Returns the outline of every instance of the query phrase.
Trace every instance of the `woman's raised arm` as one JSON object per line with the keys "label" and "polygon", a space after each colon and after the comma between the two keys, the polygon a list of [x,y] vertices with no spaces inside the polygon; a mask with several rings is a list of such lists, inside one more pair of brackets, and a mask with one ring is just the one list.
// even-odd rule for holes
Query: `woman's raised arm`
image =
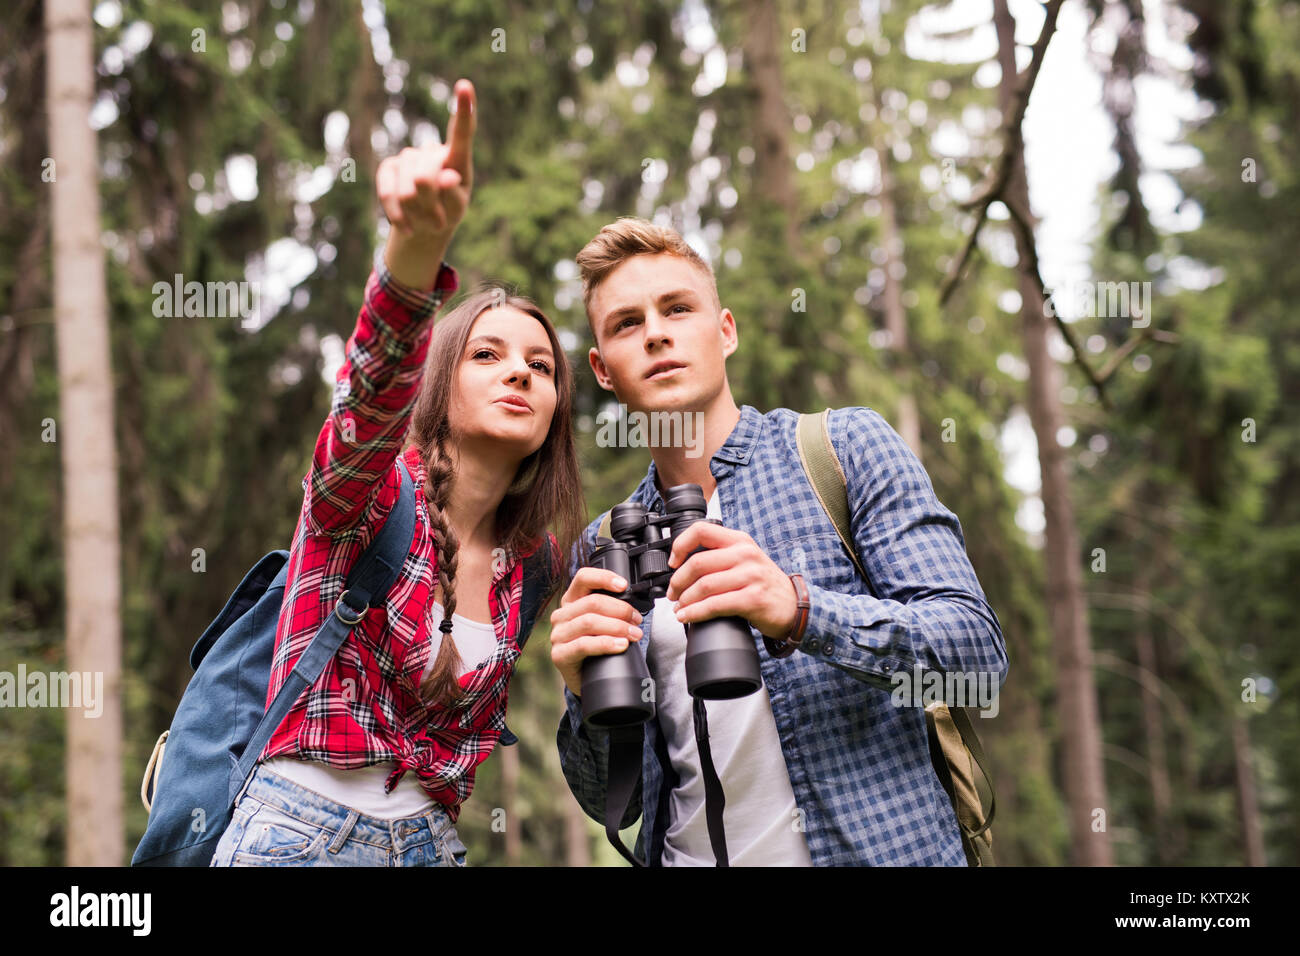
{"label": "woman's raised arm", "polygon": [[332,408],[317,440],[310,471],[304,478],[304,516],[312,533],[331,536],[363,524],[401,447],[420,386],[433,316],[458,285],[457,273],[445,263],[446,251],[467,207],[472,184],[472,139],[476,123],[473,85],[463,79],[456,85],[457,109],[450,123],[448,143],[406,149],[380,163],[376,179],[377,194],[391,227],[384,255],[384,268],[370,275],[356,325],[345,347],[345,361],[337,373]]}

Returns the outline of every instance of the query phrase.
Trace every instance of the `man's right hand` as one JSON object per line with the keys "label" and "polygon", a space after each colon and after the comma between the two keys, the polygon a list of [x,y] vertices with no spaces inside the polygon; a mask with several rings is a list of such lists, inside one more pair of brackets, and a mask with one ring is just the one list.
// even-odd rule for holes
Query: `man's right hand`
{"label": "man's right hand", "polygon": [[592,593],[597,590],[622,591],[628,584],[614,572],[592,567],[585,567],[578,570],[561,600],[561,604],[551,615],[551,656],[567,687],[576,696],[581,696],[581,670],[583,660],[589,656],[616,653],[626,650],[630,641],[638,641],[641,636],[641,615],[631,604],[605,594]]}
{"label": "man's right hand", "polygon": [[433,288],[454,232],[465,214],[473,184],[472,144],[477,122],[474,87],[467,79],[456,82],[457,110],[451,117],[446,144],[433,144],[419,148],[408,147],[380,162],[376,175],[377,195],[391,226],[384,257],[389,271],[401,284],[426,291]]}

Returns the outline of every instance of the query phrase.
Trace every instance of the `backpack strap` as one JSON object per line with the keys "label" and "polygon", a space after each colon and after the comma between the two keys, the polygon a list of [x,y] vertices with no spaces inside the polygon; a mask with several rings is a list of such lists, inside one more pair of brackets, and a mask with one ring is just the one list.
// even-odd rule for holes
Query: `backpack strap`
{"label": "backpack strap", "polygon": [[[598,538],[602,537],[608,539],[612,539],[610,531],[612,508],[603,514],[597,533]],[[630,498],[625,500],[631,500]]]}
{"label": "backpack strap", "polygon": [[870,578],[862,566],[853,543],[847,495],[847,482],[842,466],[831,442],[829,431],[829,407],[819,414],[800,414],[795,435],[801,463],[823,508],[831,519],[844,546],[862,578],[875,595]]}
{"label": "backpack strap", "polygon": [[993,821],[996,803],[992,779],[987,764],[987,760],[981,744],[975,732],[968,713],[965,708],[950,708],[950,713],[959,733],[975,764],[988,782],[990,789],[990,806],[983,825],[971,832],[971,837],[981,837]]}
{"label": "backpack strap", "polygon": [[230,773],[230,795],[232,803],[249,776],[271,736],[302,693],[315,682],[354,626],[362,619],[368,609],[380,605],[394,583],[410,549],[415,529],[414,484],[404,461],[399,454],[397,461],[400,480],[399,496],[382,527],[348,574],[343,592],[333,610],[299,658],[259,723],[241,757]]}
{"label": "backpack strap", "polygon": [[[800,414],[797,422],[796,439],[801,463],[823,508],[831,519],[843,544],[872,594],[876,592],[858,557],[853,543],[846,477],[830,437],[829,416],[831,409],[827,408],[819,414]],[[992,865],[992,858],[986,846],[975,842],[981,838],[991,843],[991,835],[985,836],[994,816],[995,800],[993,783],[982,747],[969,718],[962,707],[946,708],[963,744],[989,785],[991,801],[982,826],[969,832],[962,826],[964,844],[975,844],[981,865]],[[926,723],[930,737],[932,762],[956,809],[961,802],[953,789],[952,774],[932,718]],[[978,795],[971,778],[965,799],[974,793],[974,806],[980,805]]]}
{"label": "backpack strap", "polygon": [[[549,559],[549,539],[538,549],[543,553],[543,557],[534,557],[530,564],[526,564],[522,577],[522,587],[519,617],[519,644],[522,651],[535,623],[542,599],[553,583],[548,565]],[[517,744],[519,739],[503,721],[502,731],[498,742],[505,747]]]}
{"label": "backpack strap", "polygon": [[[995,815],[996,800],[982,748],[964,709],[936,701],[925,708],[932,764],[954,809],[969,866],[996,866],[993,856],[991,826]],[[975,781],[974,771],[976,766],[990,784],[990,807],[985,813]]]}
{"label": "backpack strap", "polygon": [[606,794],[604,823],[607,840],[633,867],[647,867],[647,861],[636,855],[634,848],[629,850],[620,838],[620,823],[629,806],[641,779],[644,738],[644,726],[637,724],[630,726],[616,726],[608,729],[608,748]]}

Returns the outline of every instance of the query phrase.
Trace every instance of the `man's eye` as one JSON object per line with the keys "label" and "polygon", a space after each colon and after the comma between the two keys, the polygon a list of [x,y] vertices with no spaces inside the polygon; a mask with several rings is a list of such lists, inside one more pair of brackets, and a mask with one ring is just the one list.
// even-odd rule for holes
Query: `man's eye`
{"label": "man's eye", "polygon": [[615,332],[619,331],[622,327],[630,322],[635,321],[635,317],[628,316],[630,317],[625,318],[617,323],[614,329]]}
{"label": "man's eye", "polygon": [[675,305],[670,308],[670,312],[674,309],[681,308],[687,311],[690,311],[690,306],[680,303]]}

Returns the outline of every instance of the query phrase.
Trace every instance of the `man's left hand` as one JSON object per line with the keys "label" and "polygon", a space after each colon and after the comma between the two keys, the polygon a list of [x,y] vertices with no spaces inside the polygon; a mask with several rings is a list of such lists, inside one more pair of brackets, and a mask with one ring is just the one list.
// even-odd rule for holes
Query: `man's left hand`
{"label": "man's left hand", "polygon": [[[742,617],[764,636],[778,639],[790,632],[798,613],[794,586],[786,572],[773,562],[747,533],[698,520],[674,540],[668,566],[677,569],[670,579],[667,597],[680,605],[676,617],[684,623],[731,615]],[[710,549],[692,555],[696,548]]]}

